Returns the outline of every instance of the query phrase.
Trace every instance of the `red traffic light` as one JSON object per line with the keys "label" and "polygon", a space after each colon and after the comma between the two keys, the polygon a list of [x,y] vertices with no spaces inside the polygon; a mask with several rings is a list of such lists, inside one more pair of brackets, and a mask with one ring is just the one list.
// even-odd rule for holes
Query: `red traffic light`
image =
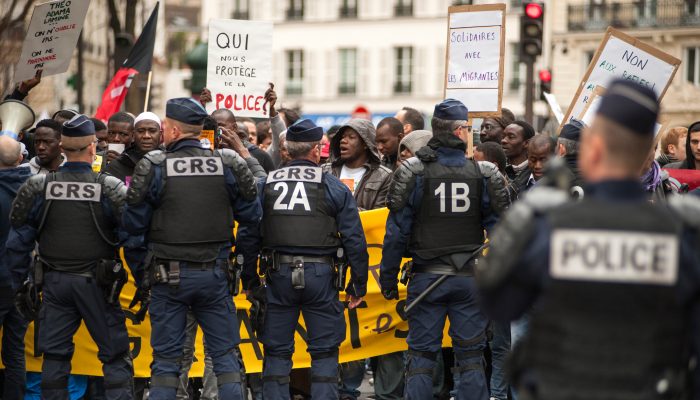
{"label": "red traffic light", "polygon": [[547,69],[544,69],[539,71],[539,75],[540,81],[544,83],[550,83],[552,78],[551,71]]}
{"label": "red traffic light", "polygon": [[528,3],[525,7],[525,15],[532,19],[539,19],[543,14],[543,9],[541,4],[539,3]]}

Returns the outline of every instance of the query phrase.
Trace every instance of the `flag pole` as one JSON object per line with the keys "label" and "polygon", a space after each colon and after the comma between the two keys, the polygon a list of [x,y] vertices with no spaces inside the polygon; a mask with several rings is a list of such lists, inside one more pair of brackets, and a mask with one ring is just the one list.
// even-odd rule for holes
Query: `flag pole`
{"label": "flag pole", "polygon": [[148,72],[147,84],[145,100],[144,105],[144,112],[148,111],[148,106],[150,95],[151,86],[152,74],[152,70]]}

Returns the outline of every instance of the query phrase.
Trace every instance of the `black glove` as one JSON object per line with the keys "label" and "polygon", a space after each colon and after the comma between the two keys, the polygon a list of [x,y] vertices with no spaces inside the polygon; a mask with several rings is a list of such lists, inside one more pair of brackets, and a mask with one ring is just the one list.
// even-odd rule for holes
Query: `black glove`
{"label": "black glove", "polygon": [[382,292],[382,294],[386,300],[398,300],[399,296],[398,285],[394,284],[394,285],[386,289],[382,289],[381,294]]}
{"label": "black glove", "polygon": [[265,286],[257,286],[257,287],[250,289],[250,293],[247,297],[247,300],[251,302],[250,314],[251,326],[253,331],[259,339],[262,336],[267,305],[266,290]]}
{"label": "black glove", "polygon": [[19,289],[15,296],[15,306],[20,315],[28,322],[34,321],[38,316],[39,311],[41,304],[41,298],[40,300],[38,289],[30,279],[27,279]]}

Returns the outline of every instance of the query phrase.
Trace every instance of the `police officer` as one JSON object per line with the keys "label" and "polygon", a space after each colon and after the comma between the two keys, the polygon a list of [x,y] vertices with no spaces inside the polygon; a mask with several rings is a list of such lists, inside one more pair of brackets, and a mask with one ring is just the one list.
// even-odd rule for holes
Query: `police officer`
{"label": "police officer", "polygon": [[[127,196],[127,207],[123,215],[128,247],[133,255],[131,262],[140,283],[149,276],[152,284],[150,308],[153,356],[149,397],[156,400],[175,399],[184,341],[187,310],[191,310],[202,329],[218,383],[219,397],[226,400],[242,398],[241,365],[234,350],[240,341],[238,322],[230,288],[236,284],[228,269],[227,262],[233,238],[232,230],[234,218],[242,226],[256,226],[262,213],[256,195],[255,180],[244,160],[232,151],[203,149],[198,139],[207,112],[192,99],[178,98],[167,101],[163,133],[166,151],[152,150],[137,164]],[[255,257],[244,252],[249,246],[241,235],[237,247],[243,256]],[[138,253],[146,246],[147,254]]]}
{"label": "police officer", "polygon": [[[308,350],[311,356],[311,397],[315,399],[338,399],[338,348],[345,337],[345,321],[342,304],[338,297],[338,290],[345,289],[349,301],[348,308],[357,308],[365,294],[368,275],[368,258],[367,247],[356,203],[350,190],[331,174],[323,173],[319,165],[323,131],[306,118],[289,127],[286,136],[288,153],[293,160],[285,167],[274,171],[260,183],[264,188],[259,194],[264,211],[261,225],[263,254],[267,273],[267,306],[262,337],[265,353],[263,376],[263,396],[266,400],[289,399],[289,378],[294,350],[294,334],[300,311],[303,315],[308,334]],[[343,249],[351,266],[351,275],[347,288],[342,288],[344,268],[334,257],[338,255],[338,249]],[[251,288],[260,284],[254,269],[248,269],[245,277],[246,287]]]}
{"label": "police officer", "polygon": [[697,331],[700,253],[698,249],[700,224],[700,205],[695,198],[676,196],[667,203],[650,204],[637,176],[652,144],[659,106],[655,91],[628,80],[617,80],[609,86],[591,126],[583,131],[579,159],[581,173],[587,184],[586,196],[578,202],[568,200],[568,193],[545,187],[535,188],[512,208],[495,231],[493,245],[478,274],[486,305],[497,317],[514,319],[537,302],[531,317],[529,332],[513,358],[515,383],[522,397],[538,399],[672,399],[689,398],[689,383],[698,388],[697,371],[689,373],[689,359],[697,356],[700,337]]}
{"label": "police officer", "polygon": [[433,138],[411,158],[403,162],[395,173],[388,198],[389,216],[386,227],[380,278],[382,293],[386,299],[398,299],[397,276],[402,257],[407,253],[413,257],[412,277],[408,286],[408,304],[444,274],[450,276],[408,313],[409,328],[406,399],[432,399],[432,372],[435,367],[437,354],[442,346],[442,334],[446,316],[450,319],[450,333],[455,353],[455,376],[457,384],[458,399],[488,399],[488,393],[482,361],[486,340],[487,319],[480,310],[476,297],[476,288],[473,278],[474,253],[484,244],[484,230],[496,222],[498,212],[507,206],[508,199],[504,184],[494,164],[476,162],[465,158],[466,145],[463,138],[468,137],[467,108],[458,100],[448,99],[435,106],[432,122]]}
{"label": "police officer", "polygon": [[14,202],[11,216],[12,230],[7,243],[8,261],[15,277],[27,276],[27,264],[21,260],[38,245],[38,257],[35,263],[34,283],[41,286],[43,274],[43,304],[39,313],[39,350],[44,353],[41,385],[42,399],[68,399],[68,376],[71,370],[71,360],[74,350],[73,337],[83,319],[98,348],[98,358],[103,364],[106,399],[133,399],[132,384],[133,371],[125,319],[118,300],[121,287],[126,280],[124,269],[115,262],[117,251],[117,230],[125,200],[126,188],[117,178],[93,173],[91,165],[96,152],[96,139],[94,124],[85,115],[78,115],[63,124],[61,147],[68,160],[56,173],[32,176],[21,188]]}

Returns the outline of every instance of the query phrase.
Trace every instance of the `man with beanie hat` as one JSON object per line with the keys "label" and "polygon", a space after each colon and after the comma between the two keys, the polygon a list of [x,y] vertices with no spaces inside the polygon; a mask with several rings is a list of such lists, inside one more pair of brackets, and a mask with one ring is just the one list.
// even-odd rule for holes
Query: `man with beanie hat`
{"label": "man with beanie hat", "polygon": [[571,201],[567,192],[539,185],[511,208],[494,232],[492,246],[477,271],[484,307],[497,319],[516,319],[536,303],[536,312],[532,314],[528,336],[513,358],[512,372],[515,386],[523,397],[542,399],[616,399],[687,398],[700,387],[697,369],[689,368],[700,347],[699,316],[697,312],[700,265],[700,253],[697,246],[700,226],[700,201],[692,196],[675,196],[666,203],[651,204],[639,180],[639,174],[652,146],[659,105],[655,91],[629,80],[615,80],[609,85],[591,126],[582,132],[579,158],[581,174],[587,185],[585,198]]}
{"label": "man with beanie hat", "polygon": [[[432,398],[432,372],[436,365],[437,354],[442,348],[442,334],[447,316],[450,321],[450,333],[455,353],[455,375],[457,398],[486,400],[489,396],[482,360],[486,342],[487,317],[481,312],[477,299],[473,271],[475,261],[485,240],[484,229],[490,229],[509,202],[502,177],[492,163],[479,164],[465,158],[468,110],[459,100],[447,99],[435,107],[432,120],[433,138],[411,158],[403,162],[395,172],[387,201],[390,212],[387,222],[380,271],[380,283],[383,297],[398,300],[398,275],[402,257],[407,255],[413,258],[406,303],[414,307],[409,314],[408,357],[405,395],[407,400]],[[415,305],[413,300],[439,279],[444,279],[443,283]]]}
{"label": "man with beanie hat", "polygon": [[162,131],[161,122],[160,118],[155,114],[151,112],[143,112],[137,116],[134,121],[133,140],[129,146],[118,158],[111,162],[104,168],[104,172],[114,176],[123,181],[129,187],[135,166],[143,157],[147,153],[160,147]]}
{"label": "man with beanie hat", "polygon": [[557,139],[557,154],[565,160],[567,168],[573,173],[574,177],[573,185],[581,187],[584,184],[580,174],[578,164],[578,159],[580,138],[582,130],[585,128],[585,124],[581,121],[576,119],[571,119],[571,121],[563,126],[558,138]]}
{"label": "man with beanie hat", "polygon": [[214,150],[202,148],[199,139],[204,119],[209,115],[199,103],[190,98],[178,98],[167,101],[163,132],[165,151],[156,150],[148,153],[136,166],[127,195],[127,206],[124,212],[124,238],[130,266],[141,289],[148,290],[146,274],[152,275],[150,313],[152,330],[151,341],[153,356],[149,397],[153,400],[175,400],[185,335],[187,311],[191,309],[203,331],[208,353],[212,359],[221,399],[242,399],[241,366],[234,350],[240,341],[239,327],[232,298],[238,287],[234,271],[228,267],[234,220],[239,223],[239,234],[236,243],[236,257],[240,263],[255,265],[256,259],[250,240],[242,231],[256,229],[261,214],[254,177],[244,160],[230,149]]}
{"label": "man with beanie hat", "polygon": [[[338,291],[345,291],[349,309],[357,307],[365,294],[368,275],[367,245],[355,201],[349,189],[331,174],[323,172],[319,165],[323,130],[307,118],[296,122],[286,130],[286,143],[291,161],[284,167],[274,171],[259,183],[259,199],[263,207],[261,233],[257,238],[256,244],[262,251],[261,273],[266,273],[266,287],[261,288],[259,276],[254,266],[244,269],[242,278],[244,290],[265,291],[268,302],[262,330],[258,335],[264,345],[263,396],[266,400],[289,400],[289,375],[291,371],[295,329],[301,312],[308,331],[308,351],[311,356],[311,397],[315,399],[338,399],[338,348],[344,339],[346,330],[342,304],[338,299]],[[336,254],[342,248],[350,266],[350,276],[347,287],[340,287],[336,274]]]}
{"label": "man with beanie hat", "polygon": [[[98,348],[98,357],[103,364],[105,395],[106,399],[121,400],[133,398],[133,371],[124,314],[119,303],[119,293],[127,278],[125,270],[117,260],[119,239],[117,232],[126,195],[126,189],[121,181],[113,177],[92,172],[92,162],[96,153],[96,140],[94,124],[85,115],[77,115],[63,124],[60,145],[68,161],[55,173],[33,176],[21,187],[13,204],[11,217],[12,229],[8,238],[6,261],[12,273],[13,284],[25,298],[33,291],[32,284],[43,289],[40,317],[42,328],[39,332],[38,349],[44,354],[41,379],[42,398],[60,400],[68,398],[68,380],[74,348],[73,337],[83,320]],[[24,281],[29,272],[26,258],[38,244],[32,280]],[[34,319],[33,310],[25,310],[25,318]]]}

